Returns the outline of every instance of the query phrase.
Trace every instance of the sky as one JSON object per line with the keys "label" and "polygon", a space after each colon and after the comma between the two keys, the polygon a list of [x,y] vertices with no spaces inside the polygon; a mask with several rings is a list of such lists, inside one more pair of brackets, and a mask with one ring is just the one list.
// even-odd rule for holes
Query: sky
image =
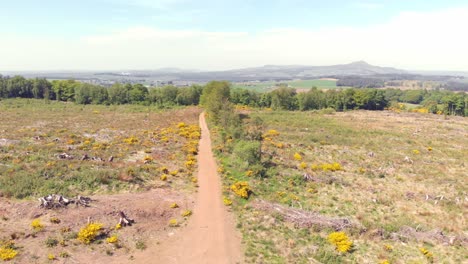
{"label": "sky", "polygon": [[439,70],[468,71],[468,0],[319,0],[142,0],[0,0],[0,71],[100,70],[136,70],[141,69],[176,68],[206,70],[221,70],[268,65],[325,65],[342,64],[363,60],[374,65],[394,67],[410,70]]}

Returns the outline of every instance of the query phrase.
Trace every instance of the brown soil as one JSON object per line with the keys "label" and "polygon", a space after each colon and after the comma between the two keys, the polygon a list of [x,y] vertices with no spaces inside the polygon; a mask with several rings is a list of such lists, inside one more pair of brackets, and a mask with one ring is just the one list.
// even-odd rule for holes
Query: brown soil
{"label": "brown soil", "polygon": [[166,241],[147,250],[140,255],[135,255],[135,259],[139,263],[189,263],[193,264],[202,263],[206,264],[213,263],[219,264],[226,263],[242,263],[242,257],[240,233],[236,231],[234,221],[222,202],[221,191],[221,184],[220,179],[217,173],[217,168],[211,148],[211,143],[209,131],[203,113],[200,117],[200,125],[202,132],[199,148],[198,162],[199,166],[198,175],[199,189],[196,204],[194,210],[194,214],[185,228],[177,230],[177,234]]}
{"label": "brown soil", "polygon": [[[51,210],[39,208],[39,202],[31,201],[16,201],[0,198],[0,238],[5,239],[13,238],[16,245],[20,247],[18,256],[14,259],[13,263],[45,263],[48,254],[53,254],[59,259],[53,263],[111,263],[125,259],[127,263],[135,250],[136,241],[143,241],[147,244],[159,237],[165,236],[169,219],[180,216],[179,210],[171,209],[170,205],[175,202],[185,208],[193,207],[193,201],[184,194],[175,192],[168,189],[157,189],[138,193],[126,193],[114,195],[106,195],[92,196],[91,207],[84,208],[71,205],[66,208]],[[87,246],[80,244],[76,239],[68,240],[64,245],[48,248],[45,243],[48,236],[61,240],[72,232],[78,232],[81,227],[85,226],[89,218],[91,222],[100,222],[107,228],[115,226],[119,220],[118,211],[123,210],[128,216],[136,221],[135,225],[123,228],[117,232],[122,248],[116,249],[111,245],[104,243],[100,245],[91,245]],[[32,231],[30,224],[34,218],[39,218],[45,227],[42,231],[36,233]],[[52,216],[59,219],[61,223],[55,224],[48,221]],[[59,258],[60,252],[66,252],[70,254],[70,258]],[[61,233],[61,228],[70,228],[71,232]],[[112,257],[107,255],[106,250],[113,253]]]}

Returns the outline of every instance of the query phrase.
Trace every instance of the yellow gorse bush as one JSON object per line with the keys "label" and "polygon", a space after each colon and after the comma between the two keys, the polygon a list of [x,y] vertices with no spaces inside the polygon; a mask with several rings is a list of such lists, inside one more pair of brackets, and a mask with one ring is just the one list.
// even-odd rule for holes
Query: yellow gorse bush
{"label": "yellow gorse bush", "polygon": [[44,227],[44,226],[40,220],[41,219],[34,219],[31,223],[31,227],[32,227],[34,231],[39,231],[43,229]]}
{"label": "yellow gorse bush", "polygon": [[139,142],[138,138],[135,137],[135,136],[131,136],[129,137],[124,139],[123,142],[128,144],[130,145],[135,144]]}
{"label": "yellow gorse bush", "polygon": [[343,232],[332,232],[334,233],[330,233],[328,237],[328,241],[335,246],[337,251],[344,253],[349,252],[353,246],[353,242],[349,240],[348,236]]}
{"label": "yellow gorse bush", "polygon": [[191,214],[192,216],[192,211],[190,210],[184,210],[186,211],[182,212],[181,216],[186,217],[190,216]]}
{"label": "yellow gorse bush", "polygon": [[230,187],[233,192],[237,195],[245,199],[248,199],[251,191],[250,188],[249,184],[247,182],[243,181],[244,182],[237,182],[232,185]]}
{"label": "yellow gorse bush", "polygon": [[83,243],[85,244],[89,244],[95,240],[103,226],[103,224],[99,223],[90,223],[85,226],[86,227],[81,228],[78,234],[77,239]]}
{"label": "yellow gorse bush", "polygon": [[263,137],[263,140],[268,141],[272,141],[272,138],[279,136],[280,134],[279,132],[273,129],[269,130],[265,133],[264,133],[262,137]]}
{"label": "yellow gorse bush", "polygon": [[173,227],[177,227],[179,225],[177,219],[170,219],[169,222],[169,226]]}
{"label": "yellow gorse bush", "polygon": [[4,261],[7,261],[12,259],[16,257],[18,253],[17,251],[11,248],[7,247],[0,247],[0,259]]}
{"label": "yellow gorse bush", "polygon": [[254,171],[250,170],[249,170],[245,172],[245,175],[248,177],[252,176],[254,173]]}
{"label": "yellow gorse bush", "polygon": [[224,196],[223,199],[223,201],[224,205],[228,206],[232,205],[232,200],[231,200],[228,198]]}
{"label": "yellow gorse bush", "polygon": [[342,165],[336,162],[334,163],[328,163],[318,164],[320,165],[313,164],[311,167],[312,170],[316,171],[320,170],[327,171],[333,171],[331,172],[343,170]]}
{"label": "yellow gorse bush", "polygon": [[307,164],[305,162],[301,162],[299,165],[299,168],[302,169],[306,169],[307,168]]}
{"label": "yellow gorse bush", "polygon": [[430,261],[434,260],[433,259],[433,255],[432,252],[431,252],[425,248],[424,247],[420,247],[422,248],[419,248],[420,252]]}
{"label": "yellow gorse bush", "polygon": [[302,156],[298,153],[296,152],[294,155],[294,159],[298,161],[301,161],[302,160]]}
{"label": "yellow gorse bush", "polygon": [[116,235],[112,235],[112,236],[107,238],[106,241],[107,243],[114,244],[118,242],[118,237]]}

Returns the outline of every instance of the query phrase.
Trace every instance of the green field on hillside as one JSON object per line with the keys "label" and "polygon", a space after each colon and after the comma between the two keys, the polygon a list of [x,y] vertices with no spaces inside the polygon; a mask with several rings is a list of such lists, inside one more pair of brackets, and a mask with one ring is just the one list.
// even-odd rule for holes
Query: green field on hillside
{"label": "green field on hillside", "polygon": [[240,88],[252,90],[261,92],[266,91],[272,90],[281,84],[286,84],[294,88],[302,89],[306,89],[314,87],[314,86],[320,89],[333,89],[337,88],[335,80],[314,79],[312,80],[298,80],[279,82],[275,82],[271,81],[267,82],[263,82],[253,83],[255,82],[247,83],[233,83],[233,88]]}

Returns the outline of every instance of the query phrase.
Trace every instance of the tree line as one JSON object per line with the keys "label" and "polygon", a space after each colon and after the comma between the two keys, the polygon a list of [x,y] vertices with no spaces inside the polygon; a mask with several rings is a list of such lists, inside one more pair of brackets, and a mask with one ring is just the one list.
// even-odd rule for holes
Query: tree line
{"label": "tree line", "polygon": [[459,81],[454,81],[454,76],[433,76],[411,75],[375,75],[373,76],[332,76],[338,79],[336,85],[339,87],[371,88],[383,88],[387,86],[402,86],[403,82],[402,80],[418,80],[414,85],[413,83],[413,88],[419,88],[423,89],[425,82],[429,82],[434,83],[433,88],[441,90],[457,91],[468,92],[468,82],[464,81],[464,77],[458,77]]}
{"label": "tree line", "polygon": [[167,86],[159,88],[148,88],[141,84],[125,84],[117,83],[108,88],[103,86],[80,82],[73,80],[56,80],[50,81],[46,79],[42,78],[27,79],[21,76],[7,77],[0,76],[0,98],[30,98],[74,102],[80,104],[156,104],[161,106],[186,105],[198,105],[203,86],[195,85],[189,87],[179,88],[172,86]]}
{"label": "tree line", "polygon": [[[210,82],[204,86],[194,85],[187,87],[164,86],[164,87],[149,88],[141,84],[123,84],[117,83],[108,88],[101,86],[70,80],[55,80],[51,81],[41,78],[27,79],[21,76],[6,77],[0,76],[0,98],[31,98],[74,102],[80,104],[135,104],[156,105],[163,108],[178,105],[182,106],[203,104],[202,100],[210,100],[202,97],[203,90],[212,90],[216,93],[224,93],[232,104],[263,108],[271,108],[277,110],[299,110],[303,111],[330,108],[340,111],[359,109],[368,110],[383,110],[395,102],[404,103],[419,104],[434,113],[441,112],[452,115],[468,116],[468,97],[466,93],[459,93],[448,91],[418,89],[414,90],[356,88],[321,90],[314,87],[307,92],[299,93],[293,88],[282,86],[270,92],[257,92],[246,89],[231,89],[231,85],[227,82]],[[226,102],[217,102],[221,104]]]}
{"label": "tree line", "polygon": [[435,90],[425,90],[421,89],[415,90],[385,89],[355,88],[330,90],[326,91],[318,89],[315,87],[304,93],[298,93],[292,88],[282,87],[273,91],[266,93],[259,93],[254,91],[243,89],[235,89],[231,90],[231,96],[230,100],[235,104],[252,106],[253,107],[268,107],[273,109],[290,110],[299,110],[303,111],[330,108],[341,111],[360,109],[367,110],[383,110],[395,103],[401,103],[416,104],[432,113],[442,113],[450,115],[468,116],[468,95],[462,92],[458,92]]}

